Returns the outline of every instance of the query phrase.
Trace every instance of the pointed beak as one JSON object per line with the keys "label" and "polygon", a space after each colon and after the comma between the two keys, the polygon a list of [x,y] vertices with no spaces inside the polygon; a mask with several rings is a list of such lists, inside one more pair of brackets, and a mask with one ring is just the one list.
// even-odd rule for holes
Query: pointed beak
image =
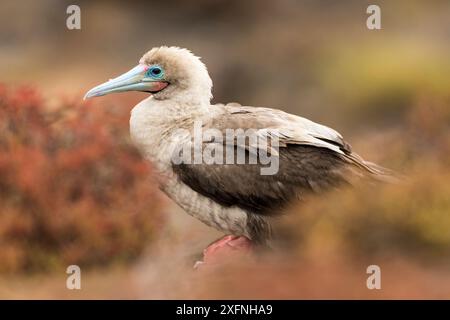
{"label": "pointed beak", "polygon": [[135,91],[141,91],[155,93],[165,88],[168,84],[167,82],[155,80],[147,76],[148,66],[140,64],[132,69],[116,78],[112,79],[89,90],[84,97],[84,99],[101,96],[116,92]]}

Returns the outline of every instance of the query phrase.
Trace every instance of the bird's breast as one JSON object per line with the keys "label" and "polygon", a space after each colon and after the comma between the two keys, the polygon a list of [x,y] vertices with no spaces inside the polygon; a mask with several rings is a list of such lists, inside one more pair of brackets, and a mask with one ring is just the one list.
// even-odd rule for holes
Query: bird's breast
{"label": "bird's breast", "polygon": [[184,136],[179,134],[180,130],[184,125],[181,121],[173,117],[167,109],[150,104],[145,100],[132,109],[130,121],[130,134],[132,140],[147,160],[151,161],[162,174],[172,174],[172,156],[181,144],[191,141],[189,135]]}

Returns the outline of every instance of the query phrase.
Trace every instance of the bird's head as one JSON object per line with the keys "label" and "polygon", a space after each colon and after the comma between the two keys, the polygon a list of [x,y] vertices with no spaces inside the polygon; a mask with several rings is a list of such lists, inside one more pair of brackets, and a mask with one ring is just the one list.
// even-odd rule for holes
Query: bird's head
{"label": "bird's head", "polygon": [[191,102],[196,103],[209,102],[212,97],[211,92],[212,82],[205,66],[200,60],[200,58],[192,54],[189,50],[176,47],[164,47],[153,48],[141,58],[138,65],[127,72],[119,76],[93,88],[86,93],[85,99],[104,95],[115,92],[138,91],[151,93],[155,99],[160,100],[172,99],[181,101],[187,103]]}

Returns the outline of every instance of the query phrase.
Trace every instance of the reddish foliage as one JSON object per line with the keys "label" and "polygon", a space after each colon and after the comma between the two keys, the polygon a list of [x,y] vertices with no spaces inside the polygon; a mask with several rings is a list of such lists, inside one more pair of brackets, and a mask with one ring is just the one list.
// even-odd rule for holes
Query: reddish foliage
{"label": "reddish foliage", "polygon": [[25,87],[13,90],[0,85],[0,271],[37,270],[47,270],[74,264],[85,266],[109,263],[115,261],[127,261],[140,253],[162,224],[160,202],[155,185],[150,178],[151,168],[129,141],[128,124],[129,110],[110,107],[93,106],[87,103],[78,105],[67,103],[56,108],[50,108],[35,89]]}

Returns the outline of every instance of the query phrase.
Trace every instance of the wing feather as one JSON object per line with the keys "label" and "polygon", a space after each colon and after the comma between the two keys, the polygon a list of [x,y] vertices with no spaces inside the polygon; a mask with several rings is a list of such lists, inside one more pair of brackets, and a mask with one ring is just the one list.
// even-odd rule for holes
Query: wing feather
{"label": "wing feather", "polygon": [[[339,133],[332,129],[303,118],[286,113],[279,110],[231,105],[221,106],[221,113],[211,117],[204,127],[217,129],[223,132],[227,129],[255,129],[260,136],[278,137],[280,149],[271,155],[279,158],[279,171],[273,175],[261,175],[262,163],[252,164],[186,164],[173,165],[173,169],[181,181],[196,191],[224,206],[236,206],[253,213],[262,214],[270,214],[276,212],[293,199],[302,199],[307,193],[320,193],[333,188],[350,184],[365,175],[389,175],[383,168],[364,161],[361,157],[351,151],[350,146]],[[232,142],[224,141],[225,147],[234,150],[243,149],[249,154],[256,146],[244,145],[236,139]],[[203,147],[216,142],[204,140]]]}

